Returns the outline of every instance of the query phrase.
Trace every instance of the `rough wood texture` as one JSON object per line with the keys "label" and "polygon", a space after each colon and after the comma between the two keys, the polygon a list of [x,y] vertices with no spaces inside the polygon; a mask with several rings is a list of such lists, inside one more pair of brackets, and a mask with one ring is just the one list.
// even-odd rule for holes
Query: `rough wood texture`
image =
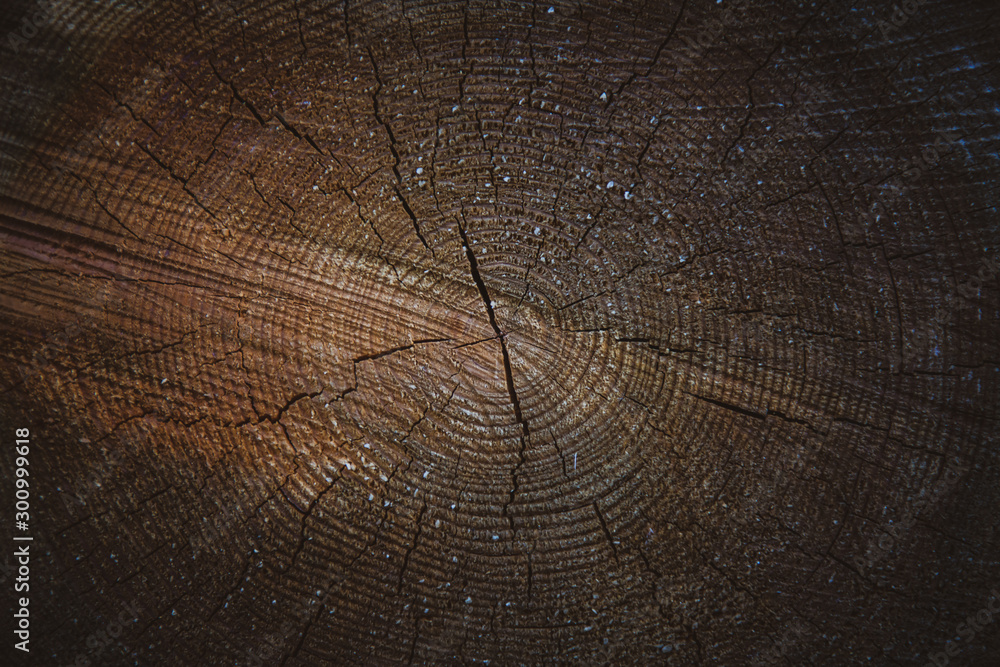
{"label": "rough wood texture", "polygon": [[[1000,585],[997,420],[1000,385],[997,282],[983,263],[997,262],[998,8],[993,0],[918,5],[885,35],[894,8],[885,3],[687,3],[299,2],[56,3],[31,37],[1,45],[0,223],[4,318],[0,325],[4,498],[11,498],[13,428],[31,428],[34,544],[32,598],[34,664],[242,665],[399,664],[925,664]],[[1000,634],[985,631],[958,643],[963,664],[997,664]],[[18,3],[3,16],[3,35],[19,34],[37,7]],[[115,639],[88,643],[125,605],[139,606]]]}

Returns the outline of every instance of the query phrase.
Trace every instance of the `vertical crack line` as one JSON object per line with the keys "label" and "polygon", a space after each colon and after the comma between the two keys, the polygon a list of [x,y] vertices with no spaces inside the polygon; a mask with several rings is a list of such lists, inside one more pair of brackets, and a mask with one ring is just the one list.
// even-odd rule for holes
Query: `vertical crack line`
{"label": "vertical crack line", "polygon": [[527,570],[526,574],[527,592],[527,600],[528,608],[531,608],[532,604],[532,593],[533,571],[532,563],[533,549],[527,553]]}
{"label": "vertical crack line", "polygon": [[397,588],[397,594],[401,594],[402,590],[404,575],[407,569],[411,555],[417,546],[422,530],[422,520],[427,508],[426,498],[424,498],[420,509],[416,518],[416,527],[413,541],[411,545],[404,555],[403,562],[400,570]]}
{"label": "vertical crack line", "polygon": [[292,570],[295,566],[298,558],[304,548],[306,541],[306,536],[307,522],[316,507],[326,494],[336,485],[340,478],[339,473],[310,503],[303,515],[300,527],[299,537],[299,541],[290,561],[287,567],[283,570],[286,574]]}
{"label": "vertical crack line", "polygon": [[650,593],[655,603],[662,618],[669,619],[658,593],[657,584],[662,578],[662,574],[652,566],[641,545],[638,550],[640,556],[644,563],[646,570],[655,578],[649,584]]}
{"label": "vertical crack line", "polygon": [[610,532],[604,517],[599,508],[597,501],[595,499],[592,504],[602,529],[609,543],[616,561],[618,560],[618,554],[613,537]]}
{"label": "vertical crack line", "polygon": [[[394,189],[404,209],[411,221],[416,234],[418,238],[427,250],[431,251],[433,257],[434,251],[429,246],[421,231],[415,214],[409,205],[405,197],[402,193],[398,185],[395,185]],[[399,175],[397,170],[396,176],[399,180]]]}
{"label": "vertical crack line", "polygon": [[402,179],[399,169],[400,157],[396,148],[397,141],[391,128],[387,121],[382,117],[378,97],[384,86],[372,49],[368,47],[368,54],[371,61],[374,75],[378,86],[372,94],[373,112],[376,119],[382,126],[386,132],[389,140],[389,148],[394,161],[392,167],[397,183],[394,189],[412,223],[417,236],[426,249],[431,250],[421,232],[415,215],[401,191]]}
{"label": "vertical crack line", "polygon": [[495,333],[503,343],[503,333],[498,326],[490,297],[486,286],[480,274],[478,267],[478,261],[473,252],[464,227],[459,221],[458,228],[465,252],[470,265],[472,277],[480,293],[487,311],[489,322]]}
{"label": "vertical crack line", "polygon": [[523,415],[513,380],[512,368],[504,334],[497,323],[493,306],[486,286],[479,271],[478,262],[472,249],[466,232],[461,222],[457,220],[459,232],[470,267],[471,274],[483,300],[490,324],[498,338],[500,343],[506,383],[508,392],[517,421],[521,427],[519,459],[512,472],[512,485],[508,499],[504,505],[502,513],[507,519],[512,533],[516,533],[513,518],[509,513],[509,509],[519,488],[518,474],[526,459],[525,453],[530,433],[527,421]]}
{"label": "vertical crack line", "polygon": [[414,634],[411,643],[408,655],[407,665],[412,666],[414,661],[416,646],[420,635],[419,626],[421,619],[420,615],[416,615],[414,623]]}

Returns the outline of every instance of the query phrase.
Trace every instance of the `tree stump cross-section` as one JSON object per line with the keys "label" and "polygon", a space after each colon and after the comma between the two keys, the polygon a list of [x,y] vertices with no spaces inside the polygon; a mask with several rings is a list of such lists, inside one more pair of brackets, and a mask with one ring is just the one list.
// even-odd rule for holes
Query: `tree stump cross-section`
{"label": "tree stump cross-section", "polygon": [[[998,264],[998,8],[984,0],[949,5],[699,1],[650,3],[194,1],[88,3],[13,3],[1,20],[2,132],[0,136],[0,415],[4,498],[15,498],[15,429],[30,430],[30,522],[18,530],[13,499],[2,507],[10,535],[30,535],[30,654],[8,646],[14,664],[86,665],[699,664],[996,664],[999,635],[967,626],[1000,589],[997,418],[1000,393]],[[12,596],[16,569],[2,575]]]}

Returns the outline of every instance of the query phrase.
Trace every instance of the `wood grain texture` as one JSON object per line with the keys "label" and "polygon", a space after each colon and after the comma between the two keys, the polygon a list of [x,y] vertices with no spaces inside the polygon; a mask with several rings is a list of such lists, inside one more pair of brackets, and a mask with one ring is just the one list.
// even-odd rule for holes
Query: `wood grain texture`
{"label": "wood grain texture", "polygon": [[[999,299],[995,274],[967,299],[958,290],[998,255],[998,9],[993,2],[925,3],[884,36],[893,8],[832,3],[665,3],[359,2],[55,3],[34,37],[1,45],[0,219],[3,321],[0,325],[0,417],[4,430],[31,427],[36,536],[32,600],[37,664],[175,665],[476,664],[925,664],[999,585],[997,414],[1000,392]],[[999,635],[984,633],[961,646],[964,664],[989,665],[1000,656]],[[98,654],[87,642],[125,603],[142,609]],[[15,3],[0,27],[16,34],[37,6]],[[13,476],[12,457],[3,456],[4,489]]]}

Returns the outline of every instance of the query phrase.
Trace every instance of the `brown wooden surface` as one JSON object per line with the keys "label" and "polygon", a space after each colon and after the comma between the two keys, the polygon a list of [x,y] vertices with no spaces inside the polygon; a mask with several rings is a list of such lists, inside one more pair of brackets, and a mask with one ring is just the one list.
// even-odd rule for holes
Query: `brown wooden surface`
{"label": "brown wooden surface", "polygon": [[[4,498],[13,498],[13,428],[32,429],[32,664],[180,665],[459,664],[925,664],[1000,585],[997,420],[1000,374],[997,277],[966,299],[957,290],[998,255],[998,8],[993,1],[924,4],[886,39],[876,21],[891,21],[892,6],[833,3],[684,3],[284,2],[61,3],[30,39],[0,44],[0,274],[0,412]],[[997,665],[1000,641],[994,626],[961,645],[953,664]],[[127,603],[140,609],[101,654],[87,644]],[[18,33],[37,7],[16,3],[0,19],[1,34]],[[14,502],[0,502],[7,527]]]}

